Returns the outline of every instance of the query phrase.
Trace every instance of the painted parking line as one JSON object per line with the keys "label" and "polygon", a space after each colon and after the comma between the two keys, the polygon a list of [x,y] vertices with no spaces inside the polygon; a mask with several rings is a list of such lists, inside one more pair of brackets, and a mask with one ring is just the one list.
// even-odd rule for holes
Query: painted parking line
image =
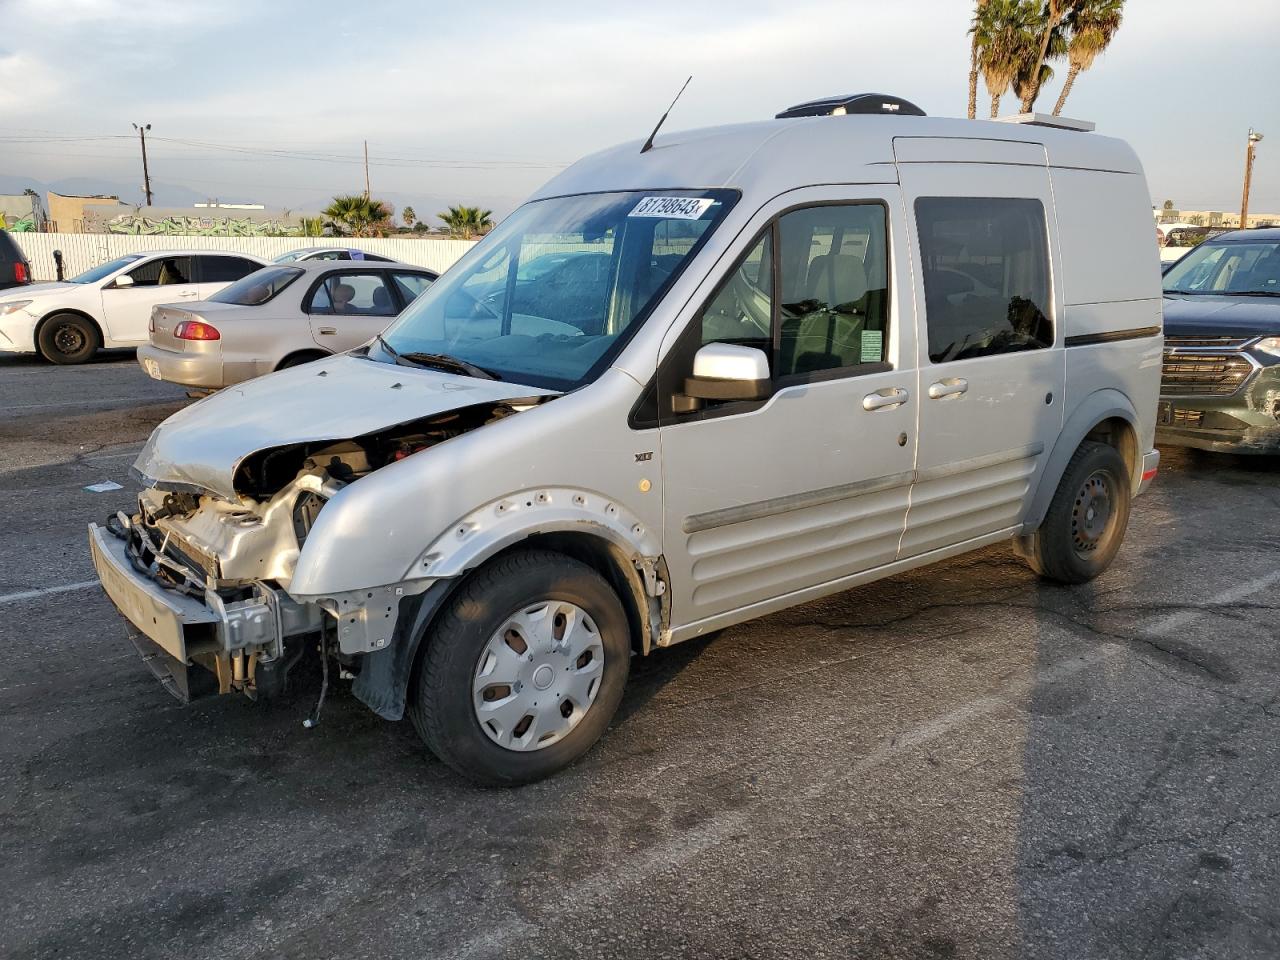
{"label": "painted parking line", "polygon": [[12,603],[46,596],[72,592],[99,586],[99,580],[93,580],[23,591],[0,595],[0,604]]}

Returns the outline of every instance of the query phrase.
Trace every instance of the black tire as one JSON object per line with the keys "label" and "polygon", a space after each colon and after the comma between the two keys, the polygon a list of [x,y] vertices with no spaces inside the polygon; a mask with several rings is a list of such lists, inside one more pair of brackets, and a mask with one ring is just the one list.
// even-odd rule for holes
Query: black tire
{"label": "black tire", "polygon": [[[584,563],[550,551],[528,550],[506,555],[480,568],[456,591],[428,629],[417,667],[408,713],[420,736],[437,757],[468,779],[483,786],[512,786],[536,781],[563,769],[584,754],[604,733],[619,706],[629,672],[631,644],[627,617],[617,596],[605,579]],[[563,601],[576,605],[594,621],[603,649],[603,670],[594,698],[574,727],[556,741],[537,749],[517,750],[500,745],[483,730],[473,702],[473,683],[487,644],[511,616],[545,601]]]}
{"label": "black tire", "polygon": [[1131,482],[1124,460],[1114,448],[1102,442],[1086,441],[1076,450],[1066,468],[1041,525],[1034,534],[1020,539],[1017,547],[1033,570],[1048,579],[1066,584],[1078,584],[1094,579],[1109,567],[1122,543],[1130,512]]}
{"label": "black tire", "polygon": [[55,364],[65,365],[85,363],[93,357],[101,345],[101,333],[93,322],[82,316],[70,313],[57,313],[42,321],[37,338],[37,346],[45,359]]}
{"label": "black tire", "polygon": [[319,351],[305,351],[290,355],[282,360],[279,364],[276,369],[281,370],[312,362],[329,356],[329,354]]}

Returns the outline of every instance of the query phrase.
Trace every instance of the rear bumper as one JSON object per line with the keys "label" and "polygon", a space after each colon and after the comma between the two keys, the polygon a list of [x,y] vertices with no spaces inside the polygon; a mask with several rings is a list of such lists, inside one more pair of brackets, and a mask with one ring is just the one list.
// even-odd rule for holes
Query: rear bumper
{"label": "rear bumper", "polygon": [[191,387],[219,388],[224,386],[222,358],[220,354],[187,354],[173,351],[149,343],[139,347],[137,353],[139,366],[151,376],[153,367],[163,380]]}

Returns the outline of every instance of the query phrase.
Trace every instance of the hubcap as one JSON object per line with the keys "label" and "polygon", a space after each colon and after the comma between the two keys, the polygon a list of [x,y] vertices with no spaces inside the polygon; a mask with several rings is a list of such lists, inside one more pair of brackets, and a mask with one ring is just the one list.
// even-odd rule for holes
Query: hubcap
{"label": "hubcap", "polygon": [[603,676],[604,652],[598,629],[588,614],[578,606],[564,601],[550,600],[527,607],[511,615],[486,644],[479,657],[473,683],[473,703],[478,722],[490,739],[507,749],[529,751],[544,748],[563,738],[580,722],[594,702]]}
{"label": "hubcap", "polygon": [[1079,490],[1073,508],[1071,524],[1073,544],[1077,553],[1086,556],[1096,551],[1105,539],[1110,527],[1113,514],[1113,501],[1109,477],[1099,470],[1090,475]]}
{"label": "hubcap", "polygon": [[53,338],[56,347],[61,353],[70,354],[78,352],[84,346],[85,340],[83,333],[77,327],[70,325],[63,325],[58,327]]}

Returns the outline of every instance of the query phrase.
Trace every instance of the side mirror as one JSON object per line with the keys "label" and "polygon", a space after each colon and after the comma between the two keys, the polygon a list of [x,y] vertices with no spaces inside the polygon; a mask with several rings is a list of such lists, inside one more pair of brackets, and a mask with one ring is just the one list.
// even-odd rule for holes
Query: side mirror
{"label": "side mirror", "polygon": [[675,411],[679,413],[696,411],[703,406],[704,401],[766,400],[772,393],[768,356],[757,348],[725,343],[712,343],[701,347],[695,355],[692,376],[686,378],[684,393],[673,398]]}
{"label": "side mirror", "polygon": [[115,288],[126,288],[131,287],[135,284],[133,278],[127,274],[123,274],[114,279],[112,286]]}

